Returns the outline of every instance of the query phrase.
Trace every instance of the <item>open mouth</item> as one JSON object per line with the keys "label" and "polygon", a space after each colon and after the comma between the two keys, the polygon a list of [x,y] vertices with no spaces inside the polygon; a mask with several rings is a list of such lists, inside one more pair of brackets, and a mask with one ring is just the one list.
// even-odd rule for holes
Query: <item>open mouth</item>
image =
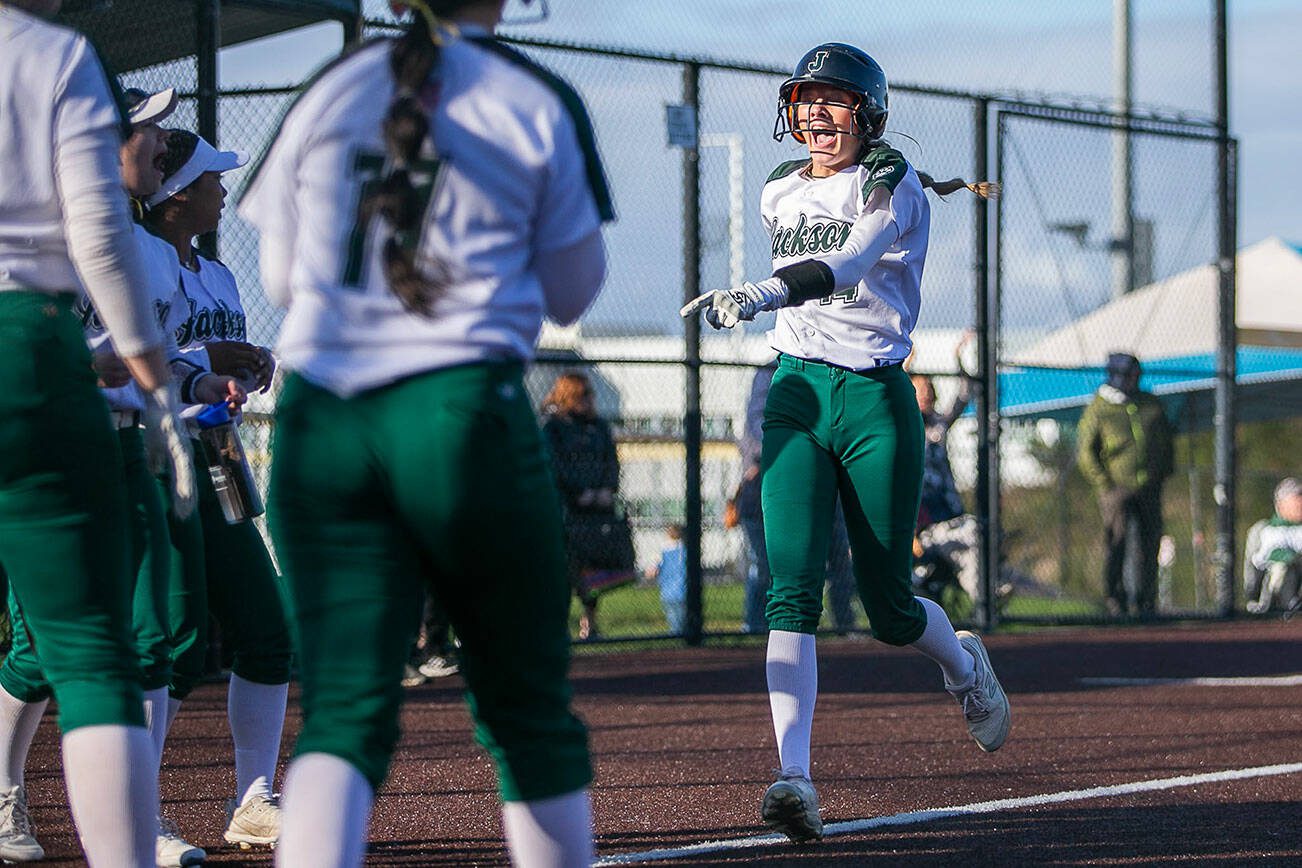
{"label": "open mouth", "polygon": [[811,122],[809,136],[811,142],[817,149],[835,149],[839,132],[834,125],[827,121],[816,120]]}

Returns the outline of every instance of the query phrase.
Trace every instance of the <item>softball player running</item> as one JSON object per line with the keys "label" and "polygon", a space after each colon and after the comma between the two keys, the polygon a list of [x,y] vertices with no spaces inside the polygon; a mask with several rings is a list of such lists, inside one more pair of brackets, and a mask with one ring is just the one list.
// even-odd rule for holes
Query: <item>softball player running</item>
{"label": "softball player running", "polygon": [[284,823],[276,861],[283,866],[353,866],[361,864],[370,809],[398,738],[399,683],[427,584],[445,607],[462,645],[462,668],[478,737],[497,764],[510,857],[519,865],[587,866],[592,853],[586,729],[569,708],[568,584],[558,497],[522,377],[544,317],[572,323],[596,296],[605,270],[600,224],[613,215],[587,114],[572,89],[492,38],[504,0],[443,0],[423,6],[403,37],[369,43],[324,72],[291,111],[241,204],[240,213],[261,231],[262,277],[269,296],[290,305],[279,346],[282,363],[291,370],[279,403],[268,514],[296,617],[304,723],[284,790]]}
{"label": "softball player running", "polygon": [[[291,645],[276,572],[258,528],[251,522],[227,524],[206,467],[197,467],[198,511],[188,521],[172,523],[175,550],[170,624],[177,651],[173,667],[171,717],[202,676],[207,646],[210,609],[221,627],[224,647],[235,652],[228,692],[228,717],[234,742],[237,791],[227,804],[227,843],[274,845],[279,836],[280,812],[272,791],[283,726],[290,673]],[[244,165],[248,156],[232,151],[220,151],[190,131],[170,130],[162,163],[165,175],[161,188],[148,199],[147,225],[165,241],[174,264],[179,260],[186,308],[174,335],[183,351],[202,350],[215,370],[242,378],[248,389],[269,387],[275,361],[269,350],[246,343],[246,317],[233,275],[221,262],[201,256],[193,247],[193,238],[218,228],[226,194],[220,174]],[[196,458],[203,453],[195,443]]]}
{"label": "softball player running", "polygon": [[798,842],[822,838],[817,795],[810,781],[810,735],[817,690],[814,634],[821,614],[824,561],[838,492],[844,507],[859,594],[877,639],[893,645],[911,645],[941,665],[947,690],[960,702],[970,733],[984,751],[999,749],[1011,722],[1008,703],[978,636],[965,632],[956,635],[942,608],[911,593],[911,548],[922,479],[923,430],[914,391],[902,367],[919,310],[919,289],[928,242],[929,212],[924,185],[945,194],[966,185],[961,179],[937,185],[881,140],[887,116],[887,83],[883,71],[866,53],[847,45],[829,42],[808,52],[781,87],[775,139],[790,134],[808,149],[808,158],[781,164],[763,188],[761,211],[772,240],[774,273],[769,278],[728,291],[704,294],[681,309],[685,317],[702,310],[711,326],[729,328],[763,310],[779,311],[769,339],[781,358],[766,404],[762,446],[762,505],[772,581],[766,613],[770,629],[766,669],[782,773],[763,795],[763,821]]}
{"label": "softball player running", "polygon": [[151,461],[171,461],[178,510],[191,508],[194,479],[152,305],[144,293],[147,277],[122,194],[117,152],[124,123],[102,68],[83,37],[37,18],[58,12],[59,0],[22,0],[0,6],[0,100],[5,107],[0,153],[8,169],[0,181],[0,378],[22,386],[0,396],[0,557],[32,643],[41,649],[41,664],[59,702],[63,763],[74,820],[90,865],[153,866],[157,800],[154,754],[146,729],[139,666],[130,637],[132,584],[128,574],[127,503],[122,454],[92,370],[89,351],[73,307],[83,286],[110,329],[124,365],[146,391],[144,411]]}

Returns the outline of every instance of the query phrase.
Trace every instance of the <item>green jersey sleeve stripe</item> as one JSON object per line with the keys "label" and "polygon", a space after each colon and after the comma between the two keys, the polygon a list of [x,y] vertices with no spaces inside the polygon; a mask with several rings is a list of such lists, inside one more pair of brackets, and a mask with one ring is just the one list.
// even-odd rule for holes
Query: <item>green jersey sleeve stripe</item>
{"label": "green jersey sleeve stripe", "polygon": [[528,71],[554,91],[569,113],[575,126],[579,143],[585,159],[588,181],[602,222],[609,222],[615,219],[614,207],[604,169],[597,149],[595,135],[588,113],[580,97],[568,83],[554,73],[512,48],[491,37],[471,37],[469,41],[481,46],[508,61]]}
{"label": "green jersey sleeve stripe", "polygon": [[808,159],[783,162],[769,175],[765,183],[769,183],[781,179],[801,169],[810,163]]}

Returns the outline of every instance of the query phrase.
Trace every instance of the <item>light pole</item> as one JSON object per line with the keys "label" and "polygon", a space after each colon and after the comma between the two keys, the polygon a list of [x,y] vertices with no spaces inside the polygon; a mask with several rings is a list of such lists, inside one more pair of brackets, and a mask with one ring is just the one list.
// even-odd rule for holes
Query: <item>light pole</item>
{"label": "light pole", "polygon": [[1120,243],[1110,248],[1112,253],[1112,295],[1119,297],[1134,290],[1139,284],[1135,271],[1132,166],[1132,148],[1129,118],[1132,105],[1133,72],[1131,39],[1133,19],[1130,0],[1114,0],[1113,35],[1113,53],[1114,89],[1117,117],[1117,131],[1113,140],[1112,191],[1112,236]]}
{"label": "light pole", "polygon": [[728,169],[728,194],[729,208],[728,212],[729,250],[729,286],[739,286],[745,279],[744,264],[744,140],[740,133],[710,133],[701,135],[699,147],[703,149],[715,147],[727,149]]}

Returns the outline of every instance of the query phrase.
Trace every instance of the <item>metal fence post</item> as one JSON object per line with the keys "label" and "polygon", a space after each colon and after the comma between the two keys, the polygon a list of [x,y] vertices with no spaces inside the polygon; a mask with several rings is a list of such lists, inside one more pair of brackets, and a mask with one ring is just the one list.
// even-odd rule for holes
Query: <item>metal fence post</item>
{"label": "metal fence post", "polygon": [[[214,145],[218,146],[218,53],[220,49],[220,0],[198,0],[195,5],[196,25],[196,63],[197,85],[196,104],[198,135]],[[217,231],[199,237],[199,251],[206,256],[216,257],[218,244]]]}
{"label": "metal fence post", "polygon": [[1218,251],[1218,314],[1215,401],[1215,469],[1214,496],[1217,510],[1215,554],[1217,578],[1217,612],[1222,617],[1231,617],[1235,608],[1234,562],[1235,558],[1235,511],[1237,503],[1237,469],[1236,438],[1237,414],[1235,390],[1237,338],[1235,314],[1236,298],[1236,190],[1234,141],[1229,137],[1227,19],[1226,0],[1214,0],[1215,29],[1218,168],[1217,179]]}
{"label": "metal fence post", "polygon": [[[701,475],[702,429],[701,402],[700,316],[693,316],[685,321],[685,353],[686,399],[684,422],[685,458],[685,544],[687,560],[687,620],[684,638],[689,645],[701,645],[703,630],[702,524]],[[700,295],[700,192],[699,141],[695,141],[683,150],[683,295],[685,303]],[[683,69],[683,103],[691,109],[696,119],[696,139],[699,139],[699,107],[700,65],[688,62]]]}
{"label": "metal fence post", "polygon": [[[990,273],[989,200],[977,196],[975,208],[975,300],[978,363],[976,407],[978,448],[977,453],[976,510],[979,538],[982,604],[974,614],[983,627],[992,628],[998,615],[994,600],[999,566],[998,487],[997,460],[998,456],[997,333],[999,326],[997,307],[992,303]],[[990,174],[989,155],[990,100],[982,98],[975,103],[975,143],[974,167],[977,180],[987,180]],[[1002,120],[997,134],[1002,138]]]}

